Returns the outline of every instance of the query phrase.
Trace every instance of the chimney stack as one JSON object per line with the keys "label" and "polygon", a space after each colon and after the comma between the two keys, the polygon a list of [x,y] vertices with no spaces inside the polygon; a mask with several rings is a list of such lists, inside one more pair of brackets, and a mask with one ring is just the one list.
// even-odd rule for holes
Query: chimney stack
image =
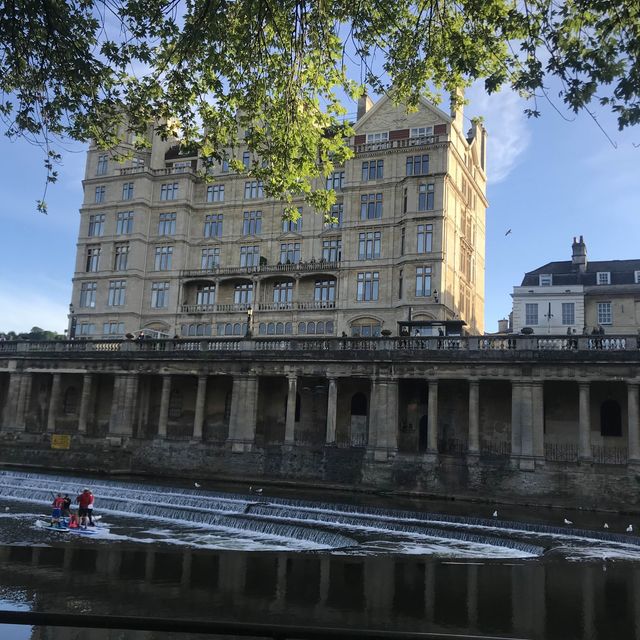
{"label": "chimney stack", "polygon": [[455,98],[451,95],[450,106],[450,113],[452,121],[452,124],[460,136],[464,136],[464,92],[461,88],[456,91]]}
{"label": "chimney stack", "polygon": [[587,251],[582,234],[577,242],[575,237],[573,238],[572,249],[572,264],[578,267],[579,273],[585,273],[587,266]]}
{"label": "chimney stack", "polygon": [[369,96],[365,93],[358,99],[357,114],[357,120],[360,120],[369,110],[373,106],[373,102]]}
{"label": "chimney stack", "polygon": [[498,333],[507,333],[509,328],[509,322],[507,318],[498,320]]}

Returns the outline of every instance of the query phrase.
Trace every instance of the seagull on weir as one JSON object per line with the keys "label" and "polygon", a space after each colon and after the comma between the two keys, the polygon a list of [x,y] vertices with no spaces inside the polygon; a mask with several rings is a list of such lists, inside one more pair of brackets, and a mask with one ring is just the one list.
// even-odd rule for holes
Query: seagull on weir
{"label": "seagull on weir", "polygon": [[6,511],[4,512],[8,512],[10,509],[10,507],[6,506],[4,510]]}
{"label": "seagull on weir", "polygon": [[249,491],[254,493],[261,494],[262,494],[263,490],[262,488],[254,488],[253,486],[249,486]]}
{"label": "seagull on weir", "polygon": [[574,523],[566,518],[564,518],[564,524],[567,525],[571,525]]}
{"label": "seagull on weir", "polygon": [[632,533],[633,531],[633,527],[630,523],[626,529],[627,534],[628,533]]}
{"label": "seagull on weir", "polygon": [[604,525],[604,529],[609,529],[609,526],[607,522],[605,522]]}
{"label": "seagull on weir", "polygon": [[498,512],[499,511],[495,510],[492,515],[492,517],[497,518],[498,516]]}
{"label": "seagull on weir", "polygon": [[202,485],[197,482],[194,482],[194,487],[196,488],[200,488],[201,486]]}

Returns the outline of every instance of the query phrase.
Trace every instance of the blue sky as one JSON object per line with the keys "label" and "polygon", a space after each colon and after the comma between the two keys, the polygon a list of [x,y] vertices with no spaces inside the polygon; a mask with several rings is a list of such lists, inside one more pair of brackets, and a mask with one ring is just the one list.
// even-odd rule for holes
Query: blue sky
{"label": "blue sky", "polygon": [[[521,114],[525,103],[509,91],[489,97],[472,87],[465,113],[469,117],[483,114],[489,135],[488,162],[489,177],[487,223],[485,326],[488,332],[497,330],[497,320],[510,312],[512,287],[519,284],[524,273],[550,261],[570,259],[572,236],[584,235],[590,260],[640,258],[640,127],[618,133],[613,116],[603,111],[596,112],[600,124],[617,145],[616,150],[587,113],[565,120],[548,104],[542,104],[543,117],[532,121]],[[1,187],[0,218],[2,225],[0,260],[0,331],[27,331],[34,325],[61,332],[67,325],[67,311],[70,300],[85,160],[83,148],[76,145],[65,152],[58,183],[50,186],[48,195],[49,215],[35,213],[35,202],[41,197],[44,181],[41,151],[23,141],[11,142],[0,137]]]}

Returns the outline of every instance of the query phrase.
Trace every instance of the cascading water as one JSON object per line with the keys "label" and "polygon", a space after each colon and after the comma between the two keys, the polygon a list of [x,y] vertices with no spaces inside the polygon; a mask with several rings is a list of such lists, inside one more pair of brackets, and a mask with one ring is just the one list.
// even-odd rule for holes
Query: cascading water
{"label": "cascading water", "polygon": [[560,546],[598,546],[605,555],[612,547],[640,558],[640,543],[635,537],[580,529],[568,530],[548,525],[409,511],[401,511],[362,506],[317,503],[270,497],[155,486],[150,484],[78,478],[47,474],[0,471],[0,500],[41,506],[50,504],[52,494],[67,493],[73,498],[89,485],[96,497],[97,510],[108,517],[125,518],[129,523],[156,522],[172,527],[172,535],[176,540],[186,531],[189,544],[197,546],[210,535],[224,533],[228,536],[261,541],[261,548],[269,548],[269,540],[300,549],[339,549],[341,553],[366,553],[382,547],[375,545],[383,540],[386,552],[402,553],[407,547],[413,552],[453,556],[506,557],[523,557],[540,556],[548,549]]}

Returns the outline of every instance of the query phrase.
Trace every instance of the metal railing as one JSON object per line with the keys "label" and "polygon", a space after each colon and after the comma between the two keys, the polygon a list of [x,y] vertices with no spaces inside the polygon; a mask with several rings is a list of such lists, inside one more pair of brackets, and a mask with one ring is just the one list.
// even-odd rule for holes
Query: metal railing
{"label": "metal railing", "polygon": [[318,271],[337,270],[341,263],[336,261],[314,260],[310,261],[302,261],[294,263],[288,263],[264,264],[252,266],[222,267],[217,266],[206,269],[187,269],[180,272],[180,276],[189,278],[231,275],[251,275],[260,274],[283,273],[314,272]]}

